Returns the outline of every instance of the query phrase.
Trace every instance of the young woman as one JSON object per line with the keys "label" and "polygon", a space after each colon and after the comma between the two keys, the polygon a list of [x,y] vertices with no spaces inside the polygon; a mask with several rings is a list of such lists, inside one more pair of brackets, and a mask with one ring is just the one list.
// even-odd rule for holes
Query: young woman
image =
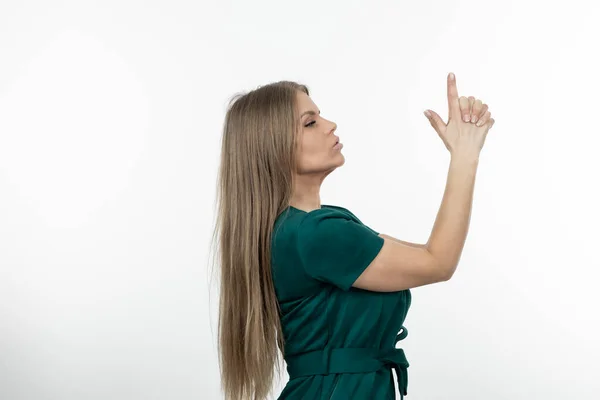
{"label": "young woman", "polygon": [[275,368],[280,372],[279,354],[284,357],[290,379],[278,399],[395,399],[394,368],[401,398],[407,394],[409,364],[402,349],[394,346],[409,333],[402,325],[411,303],[410,288],[446,281],[451,278],[457,266],[467,234],[478,158],[488,131],[494,123],[487,106],[474,98],[458,97],[455,76],[449,73],[447,82],[449,113],[448,124],[430,110],[424,113],[452,155],[445,195],[428,243],[424,245],[405,242],[377,232],[364,224],[349,210],[340,206],[321,204],[319,190],[324,178],[345,162],[335,123],[324,118],[310,97],[307,86],[287,81],[273,83],[232,99],[225,118],[219,175],[217,224],[221,278],[219,313],[219,358],[223,389],[226,399],[266,399],[271,392]]}

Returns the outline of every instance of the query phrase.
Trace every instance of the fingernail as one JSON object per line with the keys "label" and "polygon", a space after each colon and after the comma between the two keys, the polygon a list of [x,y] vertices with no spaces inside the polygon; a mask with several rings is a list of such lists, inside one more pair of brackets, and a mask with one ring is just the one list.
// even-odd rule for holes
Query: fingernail
{"label": "fingernail", "polygon": [[477,121],[477,117],[474,115],[472,115],[471,118],[471,122],[474,123]]}
{"label": "fingernail", "polygon": [[453,80],[455,79],[455,77],[453,73],[450,73],[450,79]]}
{"label": "fingernail", "polygon": [[463,118],[464,122],[469,122],[469,117],[466,115],[464,115]]}
{"label": "fingernail", "polygon": [[427,110],[425,110],[424,113],[425,116],[429,118],[430,116],[430,112]]}
{"label": "fingernail", "polygon": [[477,125],[478,127],[482,126],[483,123],[482,122],[484,121],[480,120],[476,123],[476,127]]}

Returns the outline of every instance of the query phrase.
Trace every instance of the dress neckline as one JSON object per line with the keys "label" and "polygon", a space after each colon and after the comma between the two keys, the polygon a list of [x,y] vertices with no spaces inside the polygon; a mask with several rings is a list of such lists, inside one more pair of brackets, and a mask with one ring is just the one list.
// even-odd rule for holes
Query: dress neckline
{"label": "dress neckline", "polygon": [[[325,204],[323,204],[322,203],[321,208],[312,210],[310,212],[319,210],[325,208],[332,208]],[[299,209],[290,205],[288,207],[301,212],[304,213],[309,213],[309,212]]]}

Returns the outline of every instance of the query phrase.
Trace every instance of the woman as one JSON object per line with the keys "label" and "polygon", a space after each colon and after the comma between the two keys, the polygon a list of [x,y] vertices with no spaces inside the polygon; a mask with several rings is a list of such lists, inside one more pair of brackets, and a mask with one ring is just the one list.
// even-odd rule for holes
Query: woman
{"label": "woman", "polygon": [[322,117],[306,86],[286,81],[270,84],[234,98],[228,108],[224,126],[219,180],[217,221],[221,272],[219,323],[219,357],[223,390],[227,399],[265,399],[271,392],[275,367],[280,374],[279,354],[283,355],[290,378],[278,399],[395,399],[394,368],[401,398],[407,394],[408,362],[402,349],[395,347],[396,342],[407,336],[407,330],[402,325],[411,302],[410,288],[448,280],[454,273],[466,238],[478,157],[488,131],[494,122],[486,105],[472,97],[459,99],[453,74],[448,74],[449,120],[447,124],[434,112],[424,112],[452,155],[446,192],[430,238],[426,245],[408,243],[377,232],[364,224],[349,210],[340,206],[320,204],[319,188],[324,178],[345,162],[334,123]]}

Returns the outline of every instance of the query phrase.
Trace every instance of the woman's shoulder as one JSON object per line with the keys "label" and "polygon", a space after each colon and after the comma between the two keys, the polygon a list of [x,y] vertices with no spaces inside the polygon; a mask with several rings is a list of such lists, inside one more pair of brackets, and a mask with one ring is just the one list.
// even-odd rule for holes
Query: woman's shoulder
{"label": "woman's shoulder", "polygon": [[323,204],[322,206],[322,210],[323,208],[339,212],[355,217],[353,213],[349,210],[348,209],[338,205],[331,205]]}
{"label": "woman's shoulder", "polygon": [[280,213],[276,219],[274,226],[274,238],[281,240],[295,235],[299,229],[305,230],[318,225],[321,221],[336,218],[350,220],[355,218],[351,212],[341,206],[321,204],[321,208],[308,212],[289,206]]}
{"label": "woman's shoulder", "polygon": [[328,220],[332,218],[343,220],[351,220],[360,224],[363,224],[352,212],[343,206],[328,204],[322,204],[321,208],[312,210],[309,212],[304,211],[291,206],[286,207],[278,216],[274,226],[277,231],[285,231],[290,232],[302,227],[311,226],[324,220]]}
{"label": "woman's shoulder", "polygon": [[300,211],[299,219],[297,221],[299,226],[303,226],[317,224],[322,221],[334,219],[342,221],[345,220],[351,220],[356,222],[360,222],[356,216],[349,210],[341,206],[326,204],[322,204],[321,208],[313,210],[309,212]]}

